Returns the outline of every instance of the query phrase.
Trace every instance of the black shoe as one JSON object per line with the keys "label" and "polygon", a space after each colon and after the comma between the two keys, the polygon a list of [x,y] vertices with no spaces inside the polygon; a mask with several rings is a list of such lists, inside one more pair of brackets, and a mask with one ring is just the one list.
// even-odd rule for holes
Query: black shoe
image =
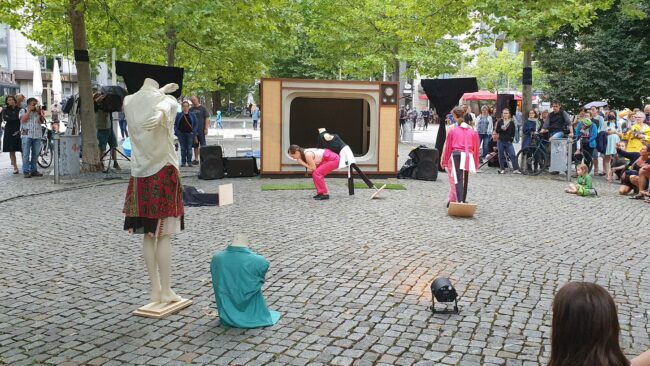
{"label": "black shoe", "polygon": [[23,174],[24,178],[30,178],[33,176],[29,173],[25,173]]}
{"label": "black shoe", "polygon": [[199,163],[199,161],[195,160],[193,160],[192,163],[192,165],[198,165]]}
{"label": "black shoe", "polygon": [[329,199],[329,195],[327,194],[323,194],[325,195],[322,195],[314,197],[315,200],[327,200]]}
{"label": "black shoe", "polygon": [[318,194],[314,196],[313,195],[313,199],[317,199],[318,197],[322,196],[322,194]]}
{"label": "black shoe", "polygon": [[43,174],[37,171],[29,173],[31,174],[31,177],[42,177],[43,175]]}

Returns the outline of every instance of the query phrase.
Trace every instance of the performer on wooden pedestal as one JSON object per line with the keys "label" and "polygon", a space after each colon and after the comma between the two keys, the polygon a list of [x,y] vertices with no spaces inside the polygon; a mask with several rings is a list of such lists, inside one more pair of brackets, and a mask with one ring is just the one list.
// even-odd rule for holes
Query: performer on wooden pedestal
{"label": "performer on wooden pedestal", "polygon": [[476,173],[479,162],[479,154],[480,142],[478,133],[471,128],[464,120],[464,112],[462,108],[456,107],[452,112],[453,117],[458,127],[449,130],[444,147],[441,162],[448,175],[450,189],[447,206],[452,202],[466,202],[468,175],[469,172]]}

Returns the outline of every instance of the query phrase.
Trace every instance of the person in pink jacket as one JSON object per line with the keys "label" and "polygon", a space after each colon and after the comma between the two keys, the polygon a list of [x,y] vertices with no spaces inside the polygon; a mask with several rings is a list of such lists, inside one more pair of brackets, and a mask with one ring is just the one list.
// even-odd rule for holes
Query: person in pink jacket
{"label": "person in pink jacket", "polygon": [[469,172],[476,173],[478,168],[479,160],[480,139],[477,132],[468,125],[464,120],[464,109],[456,107],[452,112],[453,117],[458,126],[449,130],[443,150],[441,164],[445,169],[448,175],[450,189],[447,206],[452,202],[466,202],[467,182]]}

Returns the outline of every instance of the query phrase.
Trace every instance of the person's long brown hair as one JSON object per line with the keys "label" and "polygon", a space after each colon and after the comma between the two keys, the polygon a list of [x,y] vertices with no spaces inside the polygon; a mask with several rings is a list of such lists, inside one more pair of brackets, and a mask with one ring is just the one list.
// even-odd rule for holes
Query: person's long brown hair
{"label": "person's long brown hair", "polygon": [[620,328],[617,316],[616,307],[611,295],[602,287],[594,283],[582,282],[571,282],[560,289],[554,297],[551,344],[551,354],[548,366],[629,366],[630,364],[620,348],[619,341]]}
{"label": "person's long brown hair", "polygon": [[305,156],[304,149],[298,145],[292,144],[289,148],[288,150],[289,156],[297,151],[300,153],[301,160],[305,163],[307,163]]}

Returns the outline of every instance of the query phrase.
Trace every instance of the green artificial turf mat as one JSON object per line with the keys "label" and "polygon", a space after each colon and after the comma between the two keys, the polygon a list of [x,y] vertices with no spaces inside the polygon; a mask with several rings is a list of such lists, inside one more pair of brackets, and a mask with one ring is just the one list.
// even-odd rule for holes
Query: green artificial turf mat
{"label": "green artificial turf mat", "polygon": [[[314,183],[298,183],[296,184],[263,184],[261,187],[262,191],[285,190],[308,190],[315,189]],[[384,189],[391,190],[406,190],[406,187],[404,185],[395,183],[388,183]],[[353,184],[355,189],[369,189],[365,183],[361,182]],[[374,183],[377,187],[381,187],[384,183],[378,182]]]}

